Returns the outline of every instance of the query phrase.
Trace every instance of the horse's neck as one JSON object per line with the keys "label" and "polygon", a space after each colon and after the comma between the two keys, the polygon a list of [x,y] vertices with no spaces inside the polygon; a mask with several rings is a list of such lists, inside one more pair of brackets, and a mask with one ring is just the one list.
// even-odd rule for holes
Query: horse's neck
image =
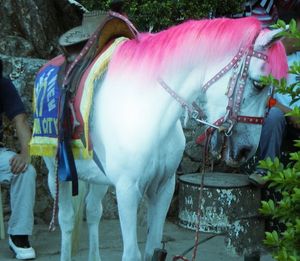
{"label": "horse's neck", "polygon": [[162,117],[161,122],[165,122],[166,131],[168,131],[182,115],[184,111],[187,112],[192,108],[192,104],[197,98],[200,93],[200,89],[201,87],[203,74],[199,72],[196,72],[197,70],[188,71],[183,68],[178,73],[174,73],[174,77],[169,77],[166,75],[161,77],[158,82],[159,86],[161,89],[162,102],[161,111]]}
{"label": "horse's neck", "polygon": [[[165,76],[166,81],[176,94],[190,106],[190,109],[195,110],[192,104],[195,100],[197,104],[199,104],[201,109],[206,116],[208,122],[214,122],[223,115],[224,115],[228,100],[226,99],[220,99],[226,92],[229,80],[233,72],[230,70],[219,79],[206,92],[201,88],[205,84],[221,71],[220,70],[226,66],[231,59],[230,57],[226,57],[223,61],[218,62],[202,63],[199,61],[192,69],[188,66],[178,67],[177,73],[173,73],[174,77],[169,77]],[[175,98],[170,95],[169,99],[171,100],[172,105],[168,107],[174,117],[180,117],[182,114],[182,110],[181,103],[177,101],[176,96]]]}
{"label": "horse's neck", "polygon": [[[199,47],[199,50],[194,50],[195,54],[193,55],[190,54],[187,46],[183,46],[179,53],[173,52],[166,53],[165,57],[162,57],[162,64],[166,64],[167,69],[163,68],[161,70],[164,74],[160,74],[156,77],[163,79],[169,86],[175,92],[184,100],[188,103],[192,103],[197,97],[200,94],[202,86],[210,79],[224,66],[226,62],[215,62],[211,60],[207,61],[206,52],[208,51],[203,48]],[[183,53],[186,53],[188,57],[183,57]],[[171,55],[172,61],[169,60]],[[225,61],[229,58],[224,59]]]}

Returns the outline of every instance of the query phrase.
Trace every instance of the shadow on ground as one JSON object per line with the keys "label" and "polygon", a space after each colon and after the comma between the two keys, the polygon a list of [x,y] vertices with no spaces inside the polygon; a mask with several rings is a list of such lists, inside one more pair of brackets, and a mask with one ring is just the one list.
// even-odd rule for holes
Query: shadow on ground
{"label": "shadow on ground", "polygon": [[[102,261],[117,261],[121,260],[122,252],[122,244],[119,220],[102,220],[100,227],[100,252]],[[44,261],[55,261],[59,260],[60,246],[60,231],[58,227],[54,232],[48,232],[48,225],[35,225],[34,235],[31,238],[32,246],[36,249],[37,255],[37,260]],[[171,261],[173,256],[182,254],[192,247],[194,242],[195,232],[186,229],[178,226],[175,222],[167,221],[165,227],[164,234],[164,238],[167,242],[166,247],[168,253],[167,257],[167,261]],[[206,241],[204,241],[213,235],[212,234],[200,233],[200,240],[205,242],[200,245],[197,252],[197,261],[243,261],[245,257],[236,257],[232,256],[226,251],[224,243],[224,237],[220,236],[216,236]],[[79,250],[73,261],[80,261],[87,260],[88,248],[88,239],[86,222],[82,225]],[[0,261],[14,261],[16,260],[8,247],[7,238],[0,241]],[[146,227],[144,226],[138,228],[139,245],[142,252],[144,248],[145,244]],[[265,255],[261,257],[261,261],[273,261],[270,255]],[[185,255],[190,261],[192,256],[192,251]]]}

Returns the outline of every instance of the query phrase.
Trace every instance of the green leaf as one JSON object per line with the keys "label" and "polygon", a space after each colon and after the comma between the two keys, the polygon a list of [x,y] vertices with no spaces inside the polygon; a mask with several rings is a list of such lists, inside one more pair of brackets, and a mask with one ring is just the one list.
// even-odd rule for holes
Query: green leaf
{"label": "green leaf", "polygon": [[265,243],[270,246],[277,247],[275,246],[279,246],[279,237],[277,231],[274,231],[270,232],[266,232],[266,238]]}
{"label": "green leaf", "polygon": [[286,23],[282,20],[278,19],[277,24],[279,28],[284,28],[285,30],[286,26]]}
{"label": "green leaf", "polygon": [[299,259],[295,256],[289,256],[289,259],[287,260],[292,261],[299,261]]}
{"label": "green leaf", "polygon": [[292,19],[289,24],[289,29],[291,33],[296,33],[297,31],[297,27],[295,19]]}
{"label": "green leaf", "polygon": [[[272,247],[272,255],[276,260],[283,261],[300,261],[300,172],[300,150],[289,154],[290,162],[284,167],[282,163],[277,159],[272,160],[268,159],[259,162],[259,166],[268,170],[267,180],[270,181],[269,187],[276,191],[279,195],[280,200],[274,200],[262,201],[262,205],[260,211],[263,215],[269,216],[278,222],[282,222],[286,229],[280,235],[276,232],[267,232],[264,242],[267,245]],[[289,86],[285,80],[277,80],[271,75],[262,78],[265,82],[275,87],[276,92],[288,95],[292,98],[291,105],[300,101],[300,60],[289,67],[289,74],[298,77],[296,81]],[[289,30],[281,33],[286,37],[295,39],[299,42],[294,43],[300,46],[300,33],[297,29],[295,20],[291,20],[289,24]],[[300,108],[296,105],[293,110],[286,114],[286,116],[300,117]],[[285,28],[285,23],[279,20],[275,27],[278,28]],[[300,148],[300,140],[295,140],[295,148]]]}

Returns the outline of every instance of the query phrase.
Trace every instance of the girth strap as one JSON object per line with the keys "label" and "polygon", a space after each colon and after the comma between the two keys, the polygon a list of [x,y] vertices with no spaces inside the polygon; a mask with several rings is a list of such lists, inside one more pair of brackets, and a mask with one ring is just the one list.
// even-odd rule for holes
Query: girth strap
{"label": "girth strap", "polygon": [[61,91],[61,97],[60,95],[58,114],[59,112],[58,119],[59,119],[58,126],[58,142],[56,159],[58,162],[58,175],[60,180],[65,181],[72,181],[72,195],[74,196],[78,195],[78,179],[76,167],[74,158],[71,146],[72,135],[71,114],[69,105],[70,99],[70,95],[69,91],[63,88]]}

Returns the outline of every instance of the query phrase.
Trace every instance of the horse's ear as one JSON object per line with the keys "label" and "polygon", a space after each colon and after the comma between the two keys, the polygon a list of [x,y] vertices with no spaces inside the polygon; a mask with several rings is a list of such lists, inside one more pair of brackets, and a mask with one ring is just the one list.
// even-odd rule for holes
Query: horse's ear
{"label": "horse's ear", "polygon": [[262,30],[258,36],[255,42],[254,47],[255,50],[263,49],[267,49],[268,48],[274,43],[277,41],[282,39],[284,37],[280,33],[285,31],[288,30],[288,26],[285,27],[287,28],[280,28],[272,30]]}

